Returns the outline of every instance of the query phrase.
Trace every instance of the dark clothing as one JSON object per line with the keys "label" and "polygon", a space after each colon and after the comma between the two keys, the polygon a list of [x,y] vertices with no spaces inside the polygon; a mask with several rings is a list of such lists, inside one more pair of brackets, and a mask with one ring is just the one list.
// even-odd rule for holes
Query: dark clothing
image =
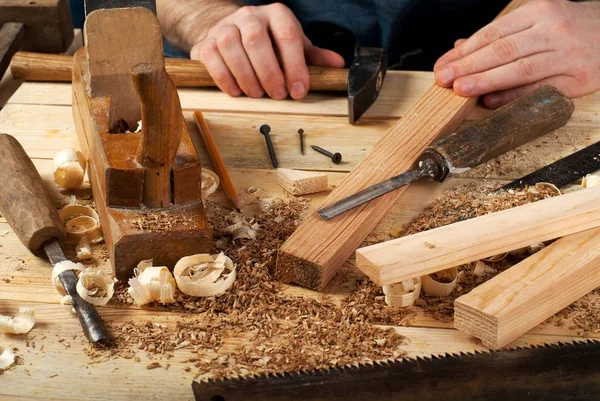
{"label": "dark clothing", "polygon": [[[420,70],[431,70],[436,60],[453,46],[455,39],[468,37],[493,19],[509,1],[507,0],[282,0],[295,14],[307,35],[315,45],[337,51],[345,58],[347,67],[353,58],[356,46],[382,47],[388,51],[389,69]],[[70,0],[76,28],[83,25],[83,1]],[[165,41],[165,55],[172,57],[189,57],[188,54],[179,51]],[[261,5],[275,2],[268,0],[245,0],[246,5]]]}
{"label": "dark clothing", "polygon": [[[337,45],[348,65],[353,56],[353,46],[347,44],[349,36],[353,36],[357,46],[382,47],[387,50],[390,68],[410,70],[431,70],[436,60],[453,46],[455,39],[468,37],[489,22],[508,4],[508,0],[283,0],[282,2],[292,10],[302,25],[307,35],[315,45],[335,50]],[[268,0],[246,0],[245,4],[254,5],[274,3]]]}

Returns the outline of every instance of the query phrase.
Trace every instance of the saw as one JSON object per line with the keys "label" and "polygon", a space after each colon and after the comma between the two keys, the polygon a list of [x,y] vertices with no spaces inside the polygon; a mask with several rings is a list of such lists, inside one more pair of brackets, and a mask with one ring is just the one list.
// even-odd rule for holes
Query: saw
{"label": "saw", "polygon": [[447,401],[480,400],[580,400],[597,400],[600,389],[600,368],[597,362],[600,357],[600,342],[589,340],[568,344],[564,343],[500,351],[455,354],[331,368],[327,370],[305,371],[244,378],[193,382],[192,387],[196,401],[277,401],[312,400],[316,401],[389,400]]}

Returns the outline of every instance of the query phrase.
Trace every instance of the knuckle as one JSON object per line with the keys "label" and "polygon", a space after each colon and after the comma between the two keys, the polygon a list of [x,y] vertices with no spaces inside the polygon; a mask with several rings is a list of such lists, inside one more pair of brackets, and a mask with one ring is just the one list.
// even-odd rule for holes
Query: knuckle
{"label": "knuckle", "polygon": [[246,28],[242,37],[242,41],[245,47],[249,48],[253,48],[266,41],[268,38],[267,32],[265,27],[257,21],[255,22],[250,22]]}
{"label": "knuckle", "polygon": [[552,30],[555,35],[567,36],[571,34],[573,30],[574,26],[568,21],[564,19],[559,19],[561,20],[555,21],[552,25]]}
{"label": "knuckle", "polygon": [[270,10],[277,13],[289,12],[289,8],[283,4],[279,2],[277,2],[269,5]]}
{"label": "knuckle", "polygon": [[254,15],[256,11],[256,7],[252,6],[245,6],[238,9],[235,13],[236,15],[244,19]]}
{"label": "knuckle", "polygon": [[516,65],[518,71],[521,76],[531,78],[529,77],[533,77],[536,74],[537,68],[536,66],[530,59],[526,58],[522,58],[517,60]]}
{"label": "knuckle", "polygon": [[286,42],[294,42],[301,41],[301,37],[300,33],[296,27],[294,26],[287,26],[279,28],[276,34],[279,40]]}
{"label": "knuckle", "polygon": [[207,38],[203,43],[200,48],[199,55],[201,60],[205,61],[214,58],[215,56],[218,52],[218,49],[215,38]]}
{"label": "knuckle", "polygon": [[502,38],[503,34],[502,30],[497,25],[491,24],[480,31],[479,39],[485,43],[492,43]]}
{"label": "knuckle", "polygon": [[556,1],[552,0],[534,0],[533,2],[532,0],[532,5],[538,13],[551,14],[553,14],[559,12],[559,5]]}
{"label": "knuckle", "polygon": [[508,39],[503,39],[505,40],[501,40],[491,43],[491,47],[493,51],[499,58],[503,60],[507,60],[507,59],[511,60],[515,58],[517,54],[517,50],[516,46],[514,42]]}
{"label": "knuckle", "polygon": [[217,44],[219,48],[227,49],[231,49],[235,44],[239,37],[239,32],[236,26],[230,25],[226,25],[220,29],[217,39]]}

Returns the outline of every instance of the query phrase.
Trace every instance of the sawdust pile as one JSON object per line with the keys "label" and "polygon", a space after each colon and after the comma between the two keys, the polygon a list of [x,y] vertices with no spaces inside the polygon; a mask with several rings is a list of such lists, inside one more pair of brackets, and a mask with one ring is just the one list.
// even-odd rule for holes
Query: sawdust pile
{"label": "sawdust pile", "polygon": [[557,326],[566,326],[572,330],[578,330],[578,334],[584,337],[594,334],[600,333],[600,289],[596,289],[564,309],[546,321]]}
{"label": "sawdust pile", "polygon": [[[402,325],[410,315],[411,311],[386,306],[380,289],[365,278],[351,297],[340,302],[318,293],[313,298],[289,295],[284,292],[289,287],[276,281],[268,273],[275,263],[277,249],[300,223],[302,213],[306,211],[308,201],[301,199],[290,199],[276,205],[270,213],[240,216],[211,202],[207,202],[207,217],[214,233],[226,232],[225,228],[241,221],[251,221],[258,224],[256,241],[244,238],[236,239],[230,234],[214,235],[215,252],[224,252],[237,264],[238,278],[228,292],[218,297],[196,298],[179,293],[176,304],[169,305],[167,309],[180,315],[181,319],[176,325],[171,324],[123,322],[112,327],[117,339],[115,346],[108,349],[89,348],[88,355],[94,359],[119,357],[136,358],[137,351],[144,351],[149,358],[173,358],[173,352],[181,348],[197,350],[197,356],[189,359],[187,368],[200,375],[210,372],[213,377],[231,376],[248,372],[259,373],[306,370],[369,360],[382,360],[401,356],[398,346],[403,342],[403,337],[391,329],[380,328],[373,325]],[[116,305],[133,303],[122,285],[111,302]],[[166,308],[154,303],[157,310]]]}
{"label": "sawdust pile", "polygon": [[142,218],[133,219],[131,223],[136,229],[146,231],[168,231],[175,227],[186,226],[193,223],[193,218],[189,216],[173,216],[163,211],[159,212],[146,211],[142,214]]}

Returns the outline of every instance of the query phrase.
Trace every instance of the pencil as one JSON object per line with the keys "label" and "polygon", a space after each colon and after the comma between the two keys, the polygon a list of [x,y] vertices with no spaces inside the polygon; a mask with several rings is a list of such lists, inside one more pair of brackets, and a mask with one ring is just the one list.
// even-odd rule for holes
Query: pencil
{"label": "pencil", "polygon": [[205,120],[201,111],[194,111],[194,118],[201,135],[202,140],[216,173],[220,178],[222,187],[225,193],[237,211],[240,212],[240,202],[235,188],[221,156],[218,150],[213,137]]}

